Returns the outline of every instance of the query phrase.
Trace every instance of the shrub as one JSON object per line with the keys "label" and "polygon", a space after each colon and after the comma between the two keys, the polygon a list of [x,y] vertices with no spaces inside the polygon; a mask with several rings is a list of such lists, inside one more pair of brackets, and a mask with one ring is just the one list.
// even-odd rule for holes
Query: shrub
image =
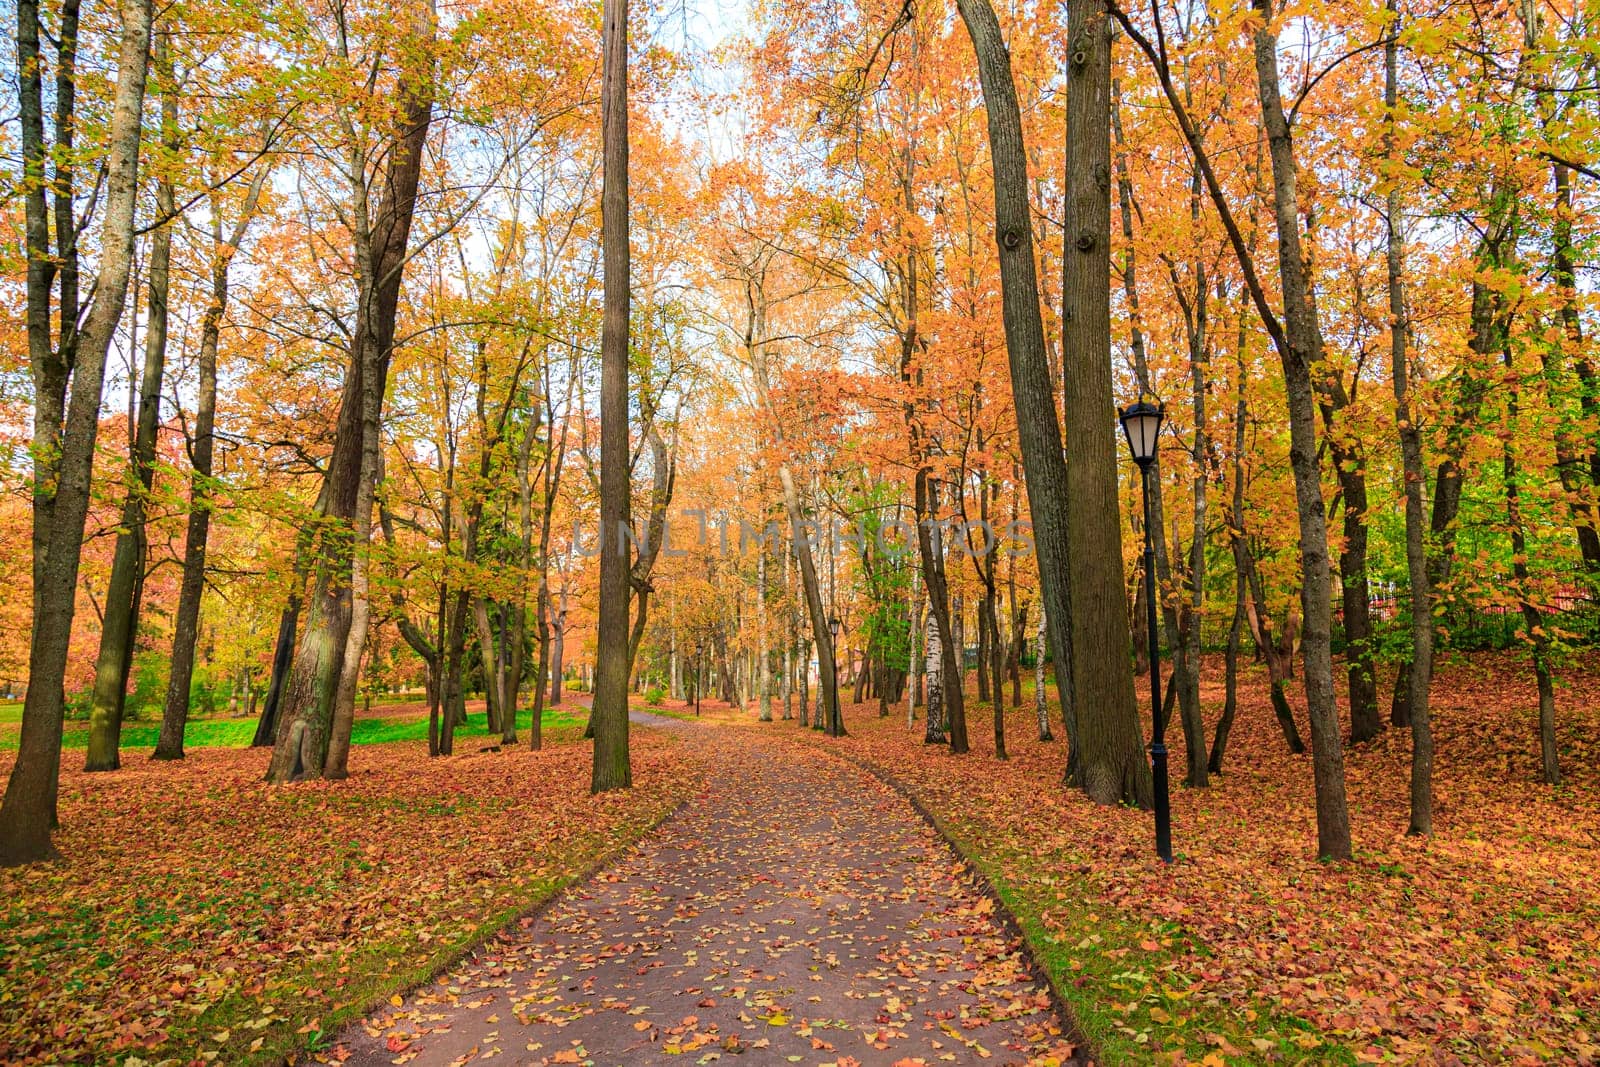
{"label": "shrub", "polygon": [[150,716],[159,717],[165,697],[169,664],[166,656],[154,648],[135,653],[133,666],[134,682],[133,692],[127,697],[124,708],[124,719],[136,720]]}
{"label": "shrub", "polygon": [[70,697],[66,707],[65,717],[70,720],[88,720],[91,714],[93,699],[93,691],[90,687],[84,689]]}
{"label": "shrub", "polygon": [[666,699],[666,692],[661,686],[657,685],[648,689],[645,694],[645,703],[652,705],[659,705]]}

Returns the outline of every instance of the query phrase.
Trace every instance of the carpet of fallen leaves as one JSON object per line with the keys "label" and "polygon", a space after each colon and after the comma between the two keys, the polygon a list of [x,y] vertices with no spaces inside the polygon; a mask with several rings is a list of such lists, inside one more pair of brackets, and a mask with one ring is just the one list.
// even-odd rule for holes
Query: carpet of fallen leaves
{"label": "carpet of fallen leaves", "polygon": [[181,764],[157,764],[136,756],[114,775],[63,770],[59,863],[0,872],[0,1063],[277,1062],[297,1048],[318,1045],[337,1026],[398,989],[407,989],[655,824],[696,787],[699,771],[673,739],[638,731],[633,740],[634,791],[589,797],[590,746],[577,743],[578,727],[548,731],[545,750],[477,751],[431,761],[420,742],[364,746],[353,751],[348,781],[271,787],[261,781],[269,753],[262,750],[196,750]]}
{"label": "carpet of fallen leaves", "polygon": [[[988,708],[971,713],[972,754],[959,758],[921,746],[922,727],[907,731],[904,704],[882,719],[873,703],[846,709],[848,739],[792,732],[887,773],[922,804],[995,881],[1106,1060],[1248,1060],[1600,1063],[1600,774],[1600,668],[1568,671],[1558,695],[1563,787],[1544,787],[1537,778],[1537,703],[1529,670],[1514,656],[1487,656],[1443,666],[1435,687],[1436,813],[1432,839],[1407,838],[1409,731],[1390,728],[1374,742],[1345,750],[1356,859],[1336,866],[1317,862],[1310,756],[1290,756],[1272,719],[1263,675],[1247,672],[1224,775],[1203,791],[1183,789],[1182,737],[1174,738],[1173,811],[1176,862],[1165,868],[1154,859],[1150,815],[1135,810],[1098,808],[1060,784],[1065,747],[1037,742],[1031,711],[1007,714],[1009,762],[994,762]],[[1202,696],[1210,731],[1223,699],[1219,664],[1207,663]]]}

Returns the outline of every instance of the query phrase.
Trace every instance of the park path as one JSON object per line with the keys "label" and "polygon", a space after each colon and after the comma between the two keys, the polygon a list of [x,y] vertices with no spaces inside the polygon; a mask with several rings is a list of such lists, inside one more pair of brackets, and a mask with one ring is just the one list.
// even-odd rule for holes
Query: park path
{"label": "park path", "polygon": [[1071,1060],[1073,1050],[1042,982],[980,888],[947,846],[895,791],[843,760],[772,736],[790,723],[761,728],[697,723],[636,715],[634,720],[683,734],[713,768],[705,791],[611,867],[557,898],[544,912],[510,926],[438,980],[345,1030],[339,1050],[355,1065],[503,1063],[704,1064],[746,1053],[743,1064],[924,1064]]}

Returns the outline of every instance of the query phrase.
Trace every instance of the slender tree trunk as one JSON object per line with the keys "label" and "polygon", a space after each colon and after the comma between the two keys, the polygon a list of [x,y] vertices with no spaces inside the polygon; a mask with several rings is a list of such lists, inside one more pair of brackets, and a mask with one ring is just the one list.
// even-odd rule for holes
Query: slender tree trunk
{"label": "slender tree trunk", "polygon": [[1561,778],[1555,729],[1555,710],[1553,684],[1549,667],[1550,649],[1541,612],[1531,599],[1529,591],[1530,571],[1527,560],[1526,533],[1521,501],[1520,475],[1512,441],[1518,427],[1519,395],[1511,351],[1508,347],[1503,355],[1509,387],[1506,426],[1509,432],[1503,441],[1503,479],[1515,579],[1520,610],[1528,632],[1539,698],[1539,730],[1541,777],[1546,785],[1560,785]]}
{"label": "slender tree trunk", "polygon": [[[1012,687],[1012,707],[1021,708],[1023,704],[1021,673],[1021,656],[1027,642],[1027,624],[1028,606],[1024,603],[1019,603],[1016,578],[1017,562],[1015,551],[1008,553],[1008,610],[1011,628],[1007,665]],[[1013,466],[1013,491],[1011,497],[1011,522],[1013,531],[1018,527],[1018,501],[1021,490],[1020,471]]]}
{"label": "slender tree trunk", "polygon": [[[120,739],[127,685],[137,634],[147,553],[146,502],[153,483],[156,442],[168,333],[168,302],[170,286],[171,223],[159,226],[151,236],[144,362],[139,390],[137,426],[129,459],[124,497],[110,578],[102,613],[102,633],[93,689],[89,736],[84,770],[107,771],[120,767]],[[161,98],[162,147],[174,155],[177,147],[177,110],[166,31],[154,35],[152,51]],[[174,213],[175,194],[169,169],[158,177],[155,200],[157,212],[165,217]]]}
{"label": "slender tree trunk", "polygon": [[1331,653],[1331,577],[1316,436],[1316,407],[1312,371],[1322,360],[1322,344],[1314,297],[1300,243],[1295,160],[1287,115],[1282,103],[1277,58],[1277,32],[1270,0],[1255,0],[1262,22],[1255,34],[1254,51],[1261,111],[1271,159],[1284,315],[1281,320],[1269,302],[1256,268],[1253,251],[1246,243],[1196,127],[1173,84],[1164,46],[1159,49],[1121,10],[1113,9],[1114,16],[1152,63],[1238,260],[1248,292],[1280,357],[1288,399],[1291,467],[1294,476],[1300,536],[1306,687],[1315,750],[1314,771],[1318,818],[1318,855],[1328,859],[1347,859],[1351,851],[1337,710],[1334,702]]}
{"label": "slender tree trunk", "polygon": [[990,632],[990,652],[993,677],[992,690],[993,736],[996,759],[1008,759],[1005,742],[1005,704],[1001,669],[1002,657],[997,613],[995,603],[996,599],[992,594],[986,598],[987,627]]}
{"label": "slender tree trunk", "polygon": [[[71,373],[70,400],[59,436],[54,499],[35,493],[36,573],[28,684],[15,762],[0,809],[0,866],[42,860],[54,854],[50,836],[55,823],[65,702],[64,684],[107,355],[123,311],[133,256],[141,122],[151,34],[150,0],[121,0],[116,85],[108,140],[99,280]],[[29,331],[49,315],[49,273],[32,262],[39,250],[29,233]],[[19,3],[19,51],[26,51],[22,40],[32,34],[37,55],[37,7],[26,14]],[[42,154],[28,161],[42,178]],[[40,522],[49,525],[45,538],[38,538]],[[48,471],[36,471],[36,483],[48,479]],[[30,342],[30,360],[42,355]],[[35,447],[35,462],[49,459]],[[46,332],[43,355],[48,356],[49,338]]]}
{"label": "slender tree trunk", "polygon": [[[791,707],[793,692],[796,687],[796,672],[804,670],[804,658],[797,655],[798,640],[798,624],[792,609],[794,587],[791,567],[792,553],[783,553],[785,605],[784,618],[785,636],[784,659],[784,704],[783,719],[790,720],[794,714]],[[800,714],[802,721],[806,712],[803,698],[800,703]]]}
{"label": "slender tree trunk", "polygon": [[[1424,526],[1424,474],[1421,439],[1410,407],[1408,334],[1403,287],[1402,195],[1397,174],[1390,174],[1386,208],[1386,262],[1390,325],[1390,358],[1396,418],[1401,449],[1405,507],[1406,554],[1411,610],[1411,654],[1394,695],[1392,723],[1411,726],[1413,751],[1410,786],[1412,832],[1425,833],[1431,829],[1431,775],[1433,750],[1429,706],[1429,693],[1432,669],[1432,578],[1427,561]],[[1385,91],[1386,121],[1384,144],[1388,166],[1393,170],[1401,165],[1394,132],[1398,87],[1397,69],[1399,24],[1398,0],[1389,0],[1390,30],[1385,43]]]}
{"label": "slender tree trunk", "polygon": [[627,706],[629,573],[628,540],[622,535],[630,516],[628,404],[628,358],[630,305],[628,75],[627,0],[605,0],[603,7],[603,51],[602,106],[603,150],[602,227],[604,310],[602,332],[600,502],[601,539],[599,609],[596,654],[597,675],[590,720],[594,731],[592,792],[632,787]]}
{"label": "slender tree trunk", "polygon": [[526,618],[525,587],[518,591],[515,603],[502,604],[502,652],[504,659],[501,708],[502,720],[501,744],[509,746],[517,744],[517,723],[519,696],[525,665]]}
{"label": "slender tree trunk", "polygon": [[1237,667],[1241,624],[1245,621],[1252,563],[1245,538],[1244,511],[1246,477],[1245,454],[1247,435],[1248,407],[1246,397],[1246,322],[1242,307],[1234,349],[1234,375],[1236,392],[1232,423],[1231,492],[1226,517],[1229,545],[1234,565],[1235,586],[1234,607],[1225,662],[1225,706],[1217,726],[1208,762],[1208,772],[1220,774],[1237,707]]}
{"label": "slender tree trunk", "polygon": [[1294,476],[1300,532],[1304,683],[1311,727],[1318,820],[1318,855],[1328,860],[1347,860],[1351,854],[1342,743],[1332,678],[1331,641],[1331,581],[1326,524],[1316,439],[1316,412],[1312,372],[1324,360],[1320,324],[1301,243],[1295,155],[1280,92],[1277,53],[1278,40],[1271,0],[1256,0],[1265,21],[1255,36],[1255,59],[1262,111],[1272,168],[1284,310],[1286,346],[1280,349],[1289,407],[1291,468]]}
{"label": "slender tree trunk", "polygon": [[[1382,721],[1378,708],[1373,656],[1370,605],[1371,596],[1367,564],[1368,541],[1366,480],[1364,470],[1365,459],[1358,450],[1346,450],[1356,454],[1342,456],[1336,452],[1333,457],[1339,476],[1343,501],[1343,540],[1339,565],[1352,742],[1370,741],[1381,731]],[[1344,432],[1330,426],[1330,432]]]}
{"label": "slender tree trunk", "polygon": [[480,666],[483,673],[489,733],[500,734],[504,728],[504,709],[503,705],[506,649],[501,645],[497,647],[494,629],[494,621],[490,614],[491,602],[484,596],[475,596],[471,607],[474,632],[478,640]]}
{"label": "slender tree trunk", "polygon": [[[1147,481],[1156,569],[1157,596],[1166,639],[1173,656],[1173,681],[1170,691],[1177,694],[1187,757],[1186,785],[1205,788],[1204,739],[1199,707],[1197,650],[1190,647],[1188,636],[1193,630],[1185,618],[1189,610],[1203,609],[1203,572],[1198,580],[1191,567],[1188,580],[1192,592],[1201,592],[1200,603],[1181,604],[1171,556],[1182,558],[1175,544],[1170,557],[1164,535],[1166,527],[1164,489],[1160,476]],[[1126,160],[1126,147],[1120,113],[1121,95],[1120,82],[1112,80],[1110,109],[1121,228],[1124,245],[1120,273],[1129,313],[1130,348],[1141,394],[1154,395],[1142,326],[1135,245],[1133,187]],[[1172,287],[1181,308],[1193,377],[1195,382],[1196,472],[1194,482],[1197,538],[1203,536],[1205,500],[1204,453],[1204,395],[1201,376],[1207,342],[1207,289],[1203,263],[1195,262],[1193,292],[1189,295],[1175,268],[1168,264]],[[1147,671],[1151,649],[1142,627],[1135,626],[1133,636],[1137,670]],[[1197,167],[1191,183],[1191,218],[1199,225],[1199,176]],[[1140,572],[1134,604],[1143,603],[1148,576]]]}
{"label": "slender tree trunk", "polygon": [[810,643],[802,640],[799,646],[799,662],[798,666],[800,674],[798,724],[803,730],[810,727],[809,717],[811,713],[810,690]]}
{"label": "slender tree trunk", "polygon": [[[989,672],[990,632],[988,624],[988,603],[989,593],[986,585],[984,592],[977,605],[977,621],[978,625],[977,642],[977,700],[980,704],[991,702],[992,698]],[[975,566],[981,568],[981,564],[974,558]]]}
{"label": "slender tree trunk", "polygon": [[[1208,364],[1206,277],[1202,264],[1195,263],[1195,326],[1190,335],[1190,363],[1192,410],[1195,423],[1192,448],[1193,473],[1191,477],[1191,536],[1187,569],[1188,603],[1178,612],[1173,686],[1178,702],[1186,749],[1186,784],[1192,788],[1207,788],[1209,764],[1200,699],[1200,680],[1205,609],[1206,562],[1205,541],[1208,519],[1207,466],[1209,451],[1207,430],[1206,375]],[[1199,217],[1199,187],[1197,174],[1194,188],[1193,217]]]}
{"label": "slender tree trunk", "polygon": [[[33,392],[34,430],[30,451],[35,470],[32,482],[32,590],[43,588],[55,501],[69,378],[80,342],[78,192],[75,186],[74,146],[79,0],[62,0],[56,36],[55,108],[53,118],[54,152],[46,140],[40,14],[38,0],[19,0],[17,7],[17,71],[23,179],[19,186],[24,204],[24,239],[26,255],[26,327]],[[36,594],[32,604],[35,632],[44,603]],[[52,288],[59,329],[52,329]],[[55,249],[51,248],[51,215],[55,222]],[[50,803],[50,823],[55,826],[54,800]]]}
{"label": "slender tree trunk", "polygon": [[[153,759],[182,759],[200,610],[203,593],[211,508],[218,351],[220,333],[227,307],[229,268],[254,217],[269,168],[262,166],[254,176],[230,236],[224,237],[221,222],[221,204],[212,201],[212,236],[215,248],[210,270],[211,293],[201,324],[197,405],[190,456],[192,471],[183,563],[168,684],[161,727]],[[265,745],[271,736],[268,715],[275,714],[283,677],[276,658],[281,655],[286,670],[298,616],[299,600],[296,592],[282,614],[266,710],[252,745]],[[295,587],[298,591],[304,542],[303,536],[297,538]],[[252,689],[251,712],[255,703]]]}

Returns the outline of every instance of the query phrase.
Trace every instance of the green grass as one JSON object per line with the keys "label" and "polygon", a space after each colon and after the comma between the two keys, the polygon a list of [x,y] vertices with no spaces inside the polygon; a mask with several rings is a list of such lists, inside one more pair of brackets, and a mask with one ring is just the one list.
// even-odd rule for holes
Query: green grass
{"label": "green grass", "polygon": [[[256,719],[191,719],[185,730],[184,743],[186,748],[240,748],[249,746],[256,730]],[[426,739],[428,730],[427,716],[410,716],[399,718],[357,719],[352,732],[352,744],[369,744]],[[121,747],[125,749],[154,748],[159,734],[159,722],[124,722],[121,735]],[[80,723],[69,723],[63,735],[63,749],[85,749],[88,743],[89,727]],[[487,737],[486,717],[482,713],[469,716],[466,724],[456,728],[456,738]],[[570,724],[581,720],[564,710],[547,710],[542,717],[543,728]],[[18,731],[0,731],[0,751],[18,747]],[[531,713],[525,710],[518,712],[517,729],[525,736],[531,725]],[[0,710],[0,723],[20,721],[20,710],[13,716],[8,706]]]}
{"label": "green grass", "polygon": [[1142,924],[1129,921],[1113,906],[1095,899],[1094,887],[1064,879],[1035,879],[1017,873],[1039,869],[1069,871],[1082,868],[1084,858],[1058,851],[1045,854],[1008,845],[985,831],[981,822],[957,813],[934,820],[959,853],[981,870],[1019,926],[1059,996],[1065,1001],[1086,1038],[1111,1063],[1148,1061],[1181,1051],[1196,1062],[1214,1048],[1210,1035],[1226,1038],[1232,1051],[1223,1057],[1228,1063],[1355,1064],[1351,1050],[1315,1032],[1308,1022],[1263,1002],[1243,1009],[1196,1002],[1188,997],[1194,979],[1184,970],[1196,956],[1206,956],[1206,949],[1177,924]]}
{"label": "green grass", "polygon": [[700,717],[695,714],[692,708],[688,709],[667,708],[648,704],[639,709],[649,714],[689,721],[698,721]]}

